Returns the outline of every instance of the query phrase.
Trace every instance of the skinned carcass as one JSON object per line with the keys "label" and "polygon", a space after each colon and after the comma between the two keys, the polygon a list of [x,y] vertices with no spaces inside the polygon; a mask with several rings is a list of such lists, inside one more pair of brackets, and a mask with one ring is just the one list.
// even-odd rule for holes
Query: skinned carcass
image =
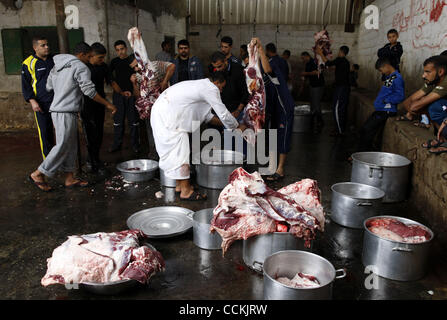
{"label": "skinned carcass", "polygon": [[141,119],[150,119],[150,113],[153,105],[160,95],[161,93],[161,89],[160,84],[152,80],[155,78],[155,71],[152,62],[149,60],[145,45],[142,39],[141,33],[139,32],[138,28],[134,27],[129,30],[128,35],[128,40],[132,48],[139,67],[138,75],[141,81],[139,86],[140,92],[140,97],[136,98],[135,105]]}
{"label": "skinned carcass", "polygon": [[256,40],[253,40],[248,44],[249,64],[244,70],[248,90],[250,95],[249,100],[243,111],[243,123],[257,134],[264,127],[265,119],[265,108],[266,100],[264,84],[259,64],[259,53]]}
{"label": "skinned carcass", "polygon": [[321,56],[316,53],[316,48],[318,47],[322,49],[323,55],[329,59],[332,59],[332,55],[331,46],[332,42],[326,29],[314,34],[315,45],[313,48],[313,50],[315,54],[315,59],[318,66],[319,72],[320,74],[326,67],[325,68],[325,63],[323,60]]}
{"label": "skinned carcass", "polygon": [[47,260],[47,272],[40,282],[44,286],[56,284],[105,283],[128,279],[136,280],[142,283],[147,283],[152,276],[157,272],[164,270],[165,263],[160,253],[145,246],[140,246],[139,242],[144,236],[140,230],[127,230],[122,232],[110,233],[100,233],[77,236],[69,236],[67,241],[53,251],[52,257]]}
{"label": "skinned carcass", "polygon": [[[276,232],[289,232],[305,240],[306,246],[310,246],[310,241],[315,238],[316,230],[324,231],[324,213],[319,202],[320,194],[316,184],[307,181],[287,187],[282,191],[291,192],[288,195],[270,188],[265,184],[259,173],[250,174],[241,168],[237,168],[230,176],[229,183],[220,194],[218,204],[215,208],[210,230],[218,232],[223,239],[222,248],[224,254],[235,240],[246,239],[253,236]],[[303,203],[296,202],[294,198],[300,201],[304,199]],[[298,196],[292,193],[299,193]],[[316,187],[318,192],[314,192]]]}

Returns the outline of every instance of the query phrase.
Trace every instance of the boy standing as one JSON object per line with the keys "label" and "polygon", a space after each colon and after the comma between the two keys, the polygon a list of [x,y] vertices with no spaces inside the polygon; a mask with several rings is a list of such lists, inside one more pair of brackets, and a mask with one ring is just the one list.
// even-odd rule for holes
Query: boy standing
{"label": "boy standing", "polygon": [[65,184],[65,188],[84,187],[88,186],[88,182],[75,178],[74,175],[76,165],[77,149],[77,127],[78,113],[82,106],[83,94],[87,96],[95,101],[104,105],[114,114],[116,111],[116,107],[100,96],[95,90],[95,86],[91,80],[91,75],[90,71],[86,65],[92,56],[92,48],[87,44],[81,41],[74,49],[74,55],[68,54],[61,54],[54,57],[55,66],[51,71],[47,81],[46,88],[49,91],[54,90],[54,98],[50,108],[51,115],[55,129],[56,137],[56,144],[36,171],[29,176],[30,181],[34,183],[40,190],[47,192],[52,190],[50,186],[45,181],[45,176],[52,177],[56,175],[57,171],[61,170],[66,173]]}
{"label": "boy standing", "polygon": [[[400,42],[398,42],[399,35],[398,30],[392,29],[388,31],[387,36],[389,43],[382,48],[378,50],[378,58],[389,58],[395,69],[400,73],[400,66],[401,58],[403,54],[403,48]],[[381,80],[385,81],[384,76]]]}
{"label": "boy standing", "polygon": [[399,72],[395,68],[390,58],[380,58],[376,63],[376,68],[385,78],[383,85],[374,103],[375,111],[365,123],[360,131],[360,137],[358,147],[358,152],[372,151],[374,139],[378,133],[383,130],[389,117],[395,117],[397,114],[397,107],[405,98],[404,81]]}

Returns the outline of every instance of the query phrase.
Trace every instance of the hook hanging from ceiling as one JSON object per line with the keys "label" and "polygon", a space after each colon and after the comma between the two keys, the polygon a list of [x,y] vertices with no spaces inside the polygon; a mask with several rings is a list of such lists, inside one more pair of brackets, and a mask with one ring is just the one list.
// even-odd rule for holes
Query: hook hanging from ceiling
{"label": "hook hanging from ceiling", "polygon": [[222,13],[221,9],[220,0],[218,0],[218,4],[217,2],[218,8],[219,24],[219,28],[217,34],[216,33],[216,37],[217,39],[220,35],[222,31]]}
{"label": "hook hanging from ceiling", "polygon": [[256,0],[255,7],[255,14],[253,24],[253,37],[256,37],[256,23],[258,8],[258,0]]}

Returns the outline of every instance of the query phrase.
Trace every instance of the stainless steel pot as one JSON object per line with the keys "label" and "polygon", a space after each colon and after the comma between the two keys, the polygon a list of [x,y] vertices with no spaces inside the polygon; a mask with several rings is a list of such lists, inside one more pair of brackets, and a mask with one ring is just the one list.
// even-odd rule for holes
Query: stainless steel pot
{"label": "stainless steel pot", "polygon": [[211,189],[224,189],[228,184],[229,175],[236,169],[244,166],[244,155],[237,152],[226,150],[214,150],[211,155],[214,158],[206,159],[200,158],[198,154],[194,156],[194,162],[200,164],[195,164],[197,182],[200,186]]}
{"label": "stainless steel pot", "polygon": [[162,186],[170,188],[175,188],[176,186],[176,181],[175,179],[171,179],[165,176],[164,172],[161,168],[160,171],[160,182]]}
{"label": "stainless steel pot", "polygon": [[380,210],[385,193],[378,188],[362,184],[352,183],[340,183],[332,186],[332,200],[331,219],[335,222],[343,226],[356,229],[363,229],[363,223],[366,219],[380,214]]}
{"label": "stainless steel pot", "polygon": [[[158,162],[152,160],[142,159],[140,160],[132,160],[121,163],[117,165],[117,170],[119,170],[124,179],[129,182],[141,182],[150,180],[154,178],[157,170],[158,170]],[[128,170],[137,168],[140,170]]]}
{"label": "stainless steel pot", "polygon": [[288,250],[294,250],[311,251],[311,248],[306,248],[304,244],[304,240],[296,237],[290,233],[283,233],[277,232],[268,234],[260,235],[243,240],[243,261],[248,267],[258,272],[262,272],[262,265],[265,259],[276,252]]}
{"label": "stainless steel pot", "polygon": [[[364,237],[362,260],[365,267],[370,266],[374,266],[377,274],[382,277],[394,280],[403,281],[413,281],[421,279],[426,273],[430,247],[434,236],[433,232],[428,228],[421,224],[405,218],[389,216],[380,216],[367,219],[364,223],[365,232]],[[398,220],[406,224],[416,224],[426,229],[431,234],[431,239],[425,243],[411,244],[398,242],[382,238],[374,234],[367,228],[367,224],[373,219],[378,219],[381,218],[389,218]]]}
{"label": "stainless steel pot", "polygon": [[385,195],[383,202],[388,203],[400,202],[406,200],[409,181],[409,168],[411,161],[404,157],[396,154],[376,152],[366,152],[352,154],[353,162],[351,181],[376,187],[384,191]]}
{"label": "stainless steel pot", "polygon": [[[346,272],[344,269],[336,270],[330,262],[322,257],[308,252],[300,251],[282,251],[269,256],[265,261],[263,266],[264,282],[264,300],[328,300],[332,299],[332,291],[334,279],[340,279],[346,277]],[[315,276],[319,281],[321,286],[317,288],[295,288],[289,287],[275,280],[280,277],[286,277],[292,279],[299,272]],[[338,277],[336,273],[341,273]]]}
{"label": "stainless steel pot", "polygon": [[216,250],[221,249],[222,239],[220,235],[216,232],[210,234],[210,224],[213,217],[213,208],[209,208],[211,209],[206,209],[195,212],[193,216],[193,241],[195,245],[202,249],[211,250]]}
{"label": "stainless steel pot", "polygon": [[306,133],[311,131],[312,129],[312,115],[310,111],[310,105],[302,105],[304,106],[299,106],[295,107],[294,115],[293,132],[294,133]]}

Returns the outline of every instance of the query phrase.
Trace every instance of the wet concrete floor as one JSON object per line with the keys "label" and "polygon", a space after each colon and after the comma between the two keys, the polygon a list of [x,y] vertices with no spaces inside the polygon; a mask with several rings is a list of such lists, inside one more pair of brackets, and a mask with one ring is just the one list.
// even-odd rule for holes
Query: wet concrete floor
{"label": "wet concrete floor", "polygon": [[[161,206],[182,206],[195,211],[206,208],[212,208],[216,205],[220,191],[205,190],[210,198],[205,202],[194,203],[178,201],[172,190],[165,190],[165,199],[155,199],[155,193],[160,190],[159,180],[128,186],[119,191],[107,189],[106,182],[118,174],[114,166],[120,162],[136,158],[128,147],[116,154],[108,154],[106,150],[111,141],[111,134],[106,134],[102,154],[110,171],[108,176],[86,175],[94,185],[85,189],[65,190],[61,178],[51,181],[54,191],[50,193],[42,193],[27,180],[28,174],[39,165],[41,159],[36,132],[1,133],[0,190],[1,197],[0,212],[0,299],[47,299],[51,300],[82,299],[263,299],[263,276],[245,267],[242,258],[242,241],[232,244],[224,259],[219,251],[207,251],[197,248],[193,243],[192,230],[185,234],[174,238],[151,240],[151,244],[161,252],[166,261],[166,271],[155,276],[147,286],[141,286],[116,296],[98,296],[82,290],[68,290],[63,286],[42,287],[40,281],[46,271],[46,260],[52,253],[69,235],[119,231],[127,229],[126,220],[132,214],[143,209]],[[411,282],[400,282],[379,278],[378,289],[369,290],[364,286],[368,276],[361,262],[363,231],[344,228],[330,221],[331,192],[330,188],[333,184],[350,180],[351,165],[345,161],[355,143],[352,137],[338,139],[329,137],[329,126],[319,135],[311,134],[293,134],[293,150],[288,159],[286,180],[271,185],[275,190],[304,178],[316,179],[321,187],[323,204],[327,213],[326,231],[319,234],[313,245],[313,252],[327,258],[337,269],[346,268],[348,277],[335,281],[332,298],[353,300],[360,299],[447,299],[447,260],[445,246],[435,239],[427,275],[422,280]],[[385,205],[382,214],[404,216],[429,225],[422,215],[408,201],[400,204]]]}

